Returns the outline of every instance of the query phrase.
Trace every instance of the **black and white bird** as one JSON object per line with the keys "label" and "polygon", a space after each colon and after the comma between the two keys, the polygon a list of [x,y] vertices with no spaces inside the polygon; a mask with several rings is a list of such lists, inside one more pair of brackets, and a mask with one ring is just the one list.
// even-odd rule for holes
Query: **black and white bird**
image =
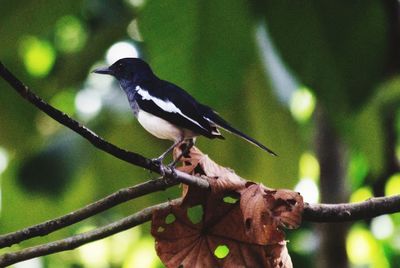
{"label": "black and white bird", "polygon": [[154,160],[161,163],[165,156],[176,146],[187,139],[193,145],[193,141],[196,137],[201,135],[211,139],[215,138],[224,139],[218,128],[221,128],[238,136],[257,146],[271,154],[277,156],[274,152],[259,142],[234,128],[222,118],[211,108],[196,101],[192,96],[176,85],[157,77],[146,62],[138,58],[124,58],[117,61],[110,66],[96,69],[93,72],[101,74],[108,74],[115,77],[126,94],[129,102],[134,114],[142,126],[153,135],[161,139],[166,139],[174,141],[173,145],[166,151]]}

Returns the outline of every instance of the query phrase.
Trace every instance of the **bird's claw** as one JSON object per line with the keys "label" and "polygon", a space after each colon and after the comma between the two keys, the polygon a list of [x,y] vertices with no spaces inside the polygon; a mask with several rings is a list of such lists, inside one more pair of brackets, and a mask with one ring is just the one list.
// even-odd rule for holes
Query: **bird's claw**
{"label": "bird's claw", "polygon": [[156,158],[151,159],[152,163],[159,168],[160,174],[163,178],[165,175],[165,167],[162,162],[162,158],[160,157]]}
{"label": "bird's claw", "polygon": [[152,159],[153,164],[155,164],[158,168],[159,166],[160,175],[163,177],[165,177],[168,169],[170,174],[169,178],[170,177],[175,178],[177,175],[175,170],[176,162],[177,161],[174,161],[171,163],[165,166],[162,162],[162,158],[158,157],[160,158],[156,158]]}
{"label": "bird's claw", "polygon": [[154,164],[159,165],[160,165],[161,167],[163,158],[159,157],[155,158],[152,158],[151,160]]}
{"label": "bird's claw", "polygon": [[176,174],[175,167],[176,163],[172,163],[168,165],[167,168],[171,171],[171,175],[169,175],[173,178],[176,178],[177,176],[177,172]]}

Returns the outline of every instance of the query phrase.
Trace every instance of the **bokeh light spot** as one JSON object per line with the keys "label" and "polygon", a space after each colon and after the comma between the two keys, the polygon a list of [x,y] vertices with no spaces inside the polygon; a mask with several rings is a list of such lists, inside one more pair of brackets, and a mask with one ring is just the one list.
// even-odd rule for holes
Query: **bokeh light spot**
{"label": "bokeh light spot", "polygon": [[126,2],[135,8],[139,8],[143,6],[145,4],[146,0],[126,0]]}
{"label": "bokeh light spot", "polygon": [[368,199],[373,197],[373,195],[371,189],[368,187],[363,187],[356,190],[356,191],[352,193],[350,197],[350,201],[351,203],[358,202],[362,202]]}
{"label": "bokeh light spot", "polygon": [[357,265],[364,265],[372,263],[372,256],[375,252],[377,246],[375,241],[370,232],[364,229],[359,227],[354,227],[356,228],[352,228],[347,238],[346,244],[346,248],[349,258],[351,262]]}
{"label": "bokeh light spot", "polygon": [[310,178],[317,182],[319,178],[320,173],[320,169],[318,161],[314,155],[308,152],[301,154],[301,156],[299,162],[299,172],[300,178]]}
{"label": "bokeh light spot", "polygon": [[137,20],[135,19],[133,20],[132,20],[130,24],[129,24],[127,28],[127,32],[129,36],[130,37],[134,40],[139,42],[143,41],[143,39],[139,29]]}
{"label": "bokeh light spot", "polygon": [[112,64],[113,63],[119,59],[129,57],[138,57],[138,52],[135,46],[132,44],[128,42],[122,41],[124,42],[120,42],[116,43],[109,48],[106,54],[106,60],[108,64]]}
{"label": "bokeh light spot", "polygon": [[392,236],[394,232],[394,225],[392,220],[390,216],[388,215],[383,215],[372,219],[371,224],[371,230],[373,235],[378,239],[386,239]]}
{"label": "bokeh light spot", "polygon": [[135,227],[127,230],[123,232],[118,233],[108,238],[106,238],[110,240],[110,259],[112,263],[123,263],[130,249],[130,246],[135,244],[142,238],[141,229],[140,225]]}
{"label": "bokeh light spot", "polygon": [[297,89],[292,95],[290,102],[290,110],[294,118],[298,121],[302,123],[308,121],[312,114],[315,108],[315,105],[316,101],[314,96],[310,90],[304,87]]}
{"label": "bokeh light spot", "polygon": [[7,167],[9,162],[9,158],[8,153],[5,148],[0,147],[0,174],[1,174],[5,171]]}
{"label": "bokeh light spot", "polygon": [[85,266],[86,267],[107,267],[108,262],[109,258],[108,251],[109,253],[109,241],[105,239],[101,240],[100,240],[86,244],[80,247],[79,248],[78,250],[80,258]]}
{"label": "bokeh light spot", "polygon": [[41,268],[45,267],[44,264],[43,259],[40,257],[36,258],[35,258],[20,262],[17,263],[12,266],[14,268]]}
{"label": "bokeh light spot", "polygon": [[363,226],[359,224],[353,226],[350,230],[346,242],[346,249],[350,262],[357,267],[372,267],[387,268],[391,267],[385,254],[384,250],[382,246],[373,236],[370,231]]}
{"label": "bokeh light spot", "polygon": [[385,195],[388,196],[400,194],[400,173],[399,173],[392,175],[387,182],[385,186]]}
{"label": "bokeh light spot", "polygon": [[313,203],[317,203],[319,200],[319,190],[317,185],[315,181],[309,178],[303,178],[302,177],[295,187],[295,191],[300,193],[303,197],[304,198],[304,202]]}
{"label": "bokeh light spot", "polygon": [[316,234],[309,230],[303,229],[305,230],[300,230],[296,231],[296,232],[291,240],[290,239],[290,244],[294,251],[300,254],[304,254],[305,255],[310,254],[316,250],[317,250],[319,242],[318,240],[318,236]]}
{"label": "bokeh light spot", "polygon": [[394,233],[392,237],[390,239],[391,245],[395,251],[400,252],[400,231],[398,227],[397,226],[397,221],[395,221],[396,223],[396,228],[394,229]]}
{"label": "bokeh light spot", "polygon": [[52,45],[48,41],[42,40],[32,36],[26,36],[21,39],[19,48],[20,54],[23,60],[26,69],[29,74],[36,77],[45,77],[51,70],[54,64],[56,57],[56,53]]}
{"label": "bokeh light spot", "polygon": [[92,89],[84,89],[80,91],[79,91],[75,98],[75,106],[77,110],[79,116],[84,119],[89,120],[95,117],[100,111],[102,107],[102,103],[101,96],[99,93]]}
{"label": "bokeh light spot", "polygon": [[136,243],[134,248],[133,246],[131,251],[123,264],[122,268],[141,267],[149,267],[147,268],[163,267],[161,264],[159,259],[155,251],[154,244],[154,240],[149,237],[144,237],[137,242]]}
{"label": "bokeh light spot", "polygon": [[55,28],[55,44],[58,50],[67,53],[71,53],[76,52],[82,49],[85,44],[87,39],[87,35],[86,30],[81,21],[77,18],[73,16],[64,16],[57,21]]}

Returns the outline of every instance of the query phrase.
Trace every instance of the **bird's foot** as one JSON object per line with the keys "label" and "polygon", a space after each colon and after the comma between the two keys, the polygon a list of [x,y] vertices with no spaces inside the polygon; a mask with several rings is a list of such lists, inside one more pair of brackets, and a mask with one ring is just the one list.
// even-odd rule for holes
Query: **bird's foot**
{"label": "bird's foot", "polygon": [[151,159],[152,163],[158,167],[159,167],[160,173],[160,174],[163,178],[165,175],[165,168],[166,168],[163,164],[162,159],[163,161],[163,157],[159,157]]}
{"label": "bird's foot", "polygon": [[169,176],[167,177],[175,178],[177,175],[175,171],[175,167],[177,162],[175,161],[167,165],[164,165],[162,161],[164,159],[161,157],[156,158],[152,159],[153,164],[154,164],[158,167],[159,167],[160,174],[163,178],[168,172]]}
{"label": "bird's foot", "polygon": [[151,160],[153,164],[158,165],[159,165],[159,166],[163,164],[162,162],[163,158],[162,157],[158,157],[156,158],[152,158]]}
{"label": "bird's foot", "polygon": [[160,173],[162,177],[167,183],[170,182],[175,181],[177,177],[177,174],[174,167],[169,165],[165,166],[164,165],[160,166]]}
{"label": "bird's foot", "polygon": [[181,150],[181,154],[173,161],[169,164],[168,165],[171,169],[176,167],[177,163],[184,157],[186,158],[190,158],[190,150],[193,146],[193,141],[191,140],[187,143],[182,143],[180,148]]}
{"label": "bird's foot", "polygon": [[177,177],[177,174],[175,170],[175,165],[170,165],[172,164],[174,163],[172,163],[168,165],[167,164],[167,168],[168,168],[170,172],[170,176],[168,176],[174,179]]}

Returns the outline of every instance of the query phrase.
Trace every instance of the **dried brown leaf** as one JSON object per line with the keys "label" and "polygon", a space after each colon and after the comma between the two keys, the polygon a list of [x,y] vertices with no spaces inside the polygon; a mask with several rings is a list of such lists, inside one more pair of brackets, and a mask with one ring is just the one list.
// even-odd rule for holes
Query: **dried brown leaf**
{"label": "dried brown leaf", "polygon": [[299,193],[288,190],[275,190],[268,188],[261,184],[256,184],[250,182],[246,184],[246,188],[241,190],[241,207],[244,217],[245,222],[249,232],[253,232],[262,241],[265,239],[270,239],[268,233],[265,238],[261,235],[266,226],[273,226],[277,228],[285,227],[290,229],[297,228],[300,224],[304,205],[302,197]]}
{"label": "dried brown leaf", "polygon": [[[303,209],[303,199],[298,193],[287,190],[278,190],[270,189],[262,185],[246,181],[234,173],[231,169],[220,166],[193,146],[188,155],[181,159],[183,165],[179,170],[207,179],[210,184],[210,190],[202,190],[192,187],[184,190],[184,202],[179,206],[173,206],[168,210],[154,212],[152,226],[152,233],[156,240],[156,250],[164,264],[169,267],[293,267],[287,250],[283,227],[290,228],[295,228],[299,226]],[[188,216],[188,211],[194,206],[200,204],[203,211],[202,219],[198,222],[192,222]],[[222,245],[229,249],[229,253],[222,257],[217,257],[214,251]],[[176,218],[172,223],[165,220],[172,215]],[[174,151],[175,156],[180,154],[180,149]],[[225,200],[229,195],[230,201]]]}
{"label": "dried brown leaf", "polygon": [[[221,166],[216,163],[208,157],[208,155],[203,154],[199,149],[193,146],[190,151],[189,155],[180,159],[184,166],[177,168],[182,171],[193,175],[200,176],[205,175],[213,185],[211,188],[215,193],[219,192],[223,192],[237,190],[244,188],[246,181],[235,173],[232,169]],[[174,151],[174,158],[181,154],[181,150],[178,146]]]}
{"label": "dried brown leaf", "polygon": [[[221,201],[216,203],[211,193],[209,198],[202,206],[204,213],[202,219],[199,223],[193,223],[188,216],[188,208],[181,206],[174,206],[170,209],[156,212],[153,216],[152,227],[152,233],[156,240],[156,249],[159,256],[163,262],[167,267],[291,267],[290,257],[287,253],[285,241],[281,241],[263,245],[256,243],[257,239],[249,235],[246,231],[243,221],[243,217],[239,203],[232,204]],[[217,257],[214,251],[221,246],[228,248],[230,252],[225,256]],[[176,219],[172,222],[167,223],[167,217],[171,217],[172,213]]]}

